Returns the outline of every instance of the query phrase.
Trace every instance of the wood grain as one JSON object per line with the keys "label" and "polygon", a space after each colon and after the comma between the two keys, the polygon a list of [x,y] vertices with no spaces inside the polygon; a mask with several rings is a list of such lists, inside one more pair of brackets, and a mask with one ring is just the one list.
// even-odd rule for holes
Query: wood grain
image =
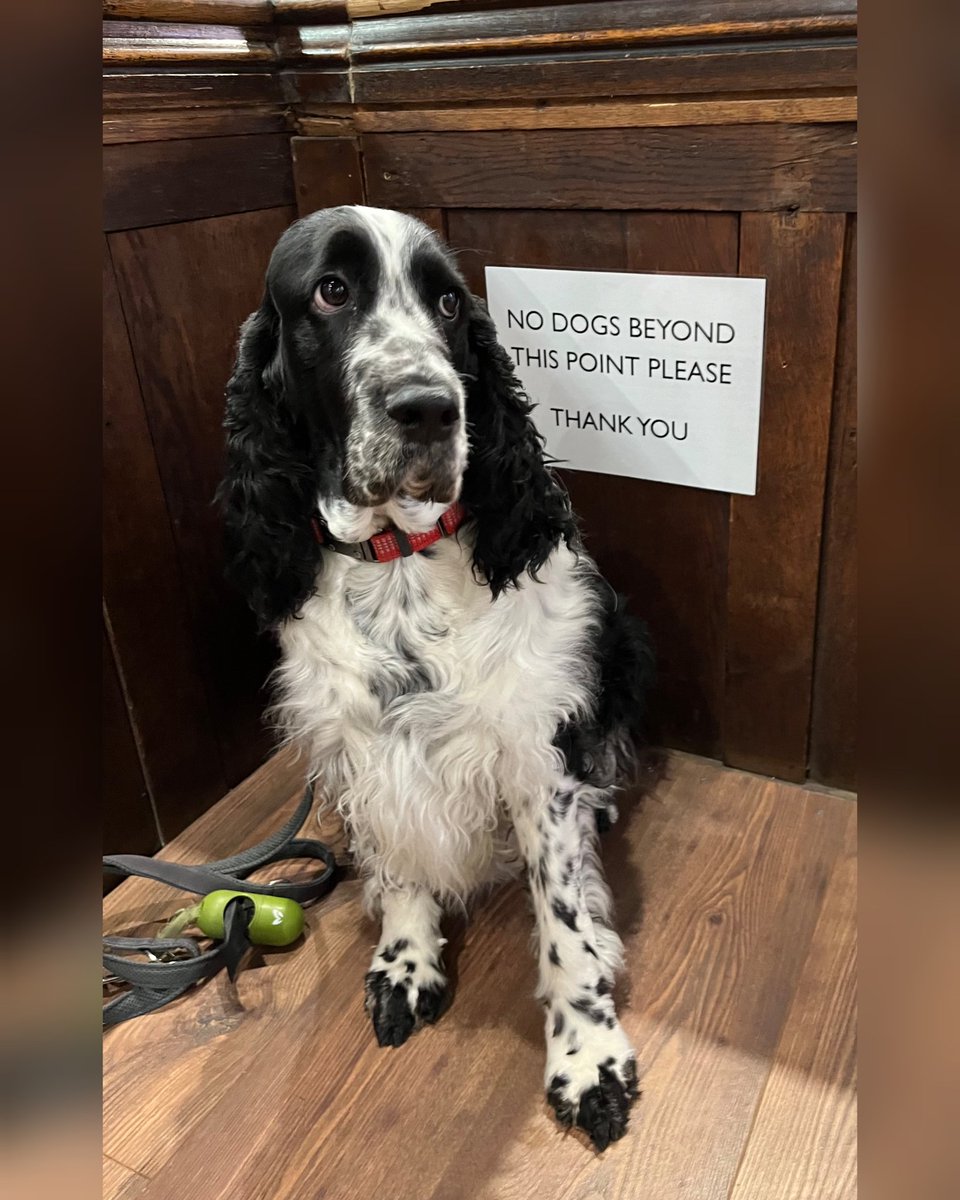
{"label": "wood grain", "polygon": [[279,74],[262,71],[156,71],[105,71],[103,75],[103,108],[108,113],[169,108],[180,111],[216,107],[254,105],[280,105],[284,98]]}
{"label": "wood grain", "polygon": [[165,21],[199,23],[250,25],[271,23],[273,6],[270,0],[103,0],[103,17],[121,20]]}
{"label": "wood grain", "polygon": [[271,0],[274,14],[279,21],[302,22],[303,24],[346,21],[349,14],[349,5],[347,0]]}
{"label": "wood grain", "polygon": [[[474,105],[441,109],[403,108],[384,110],[357,109],[352,121],[359,132],[459,131],[501,129],[571,129],[655,127],[769,123],[827,123],[850,122],[857,120],[857,97],[856,96],[736,98],[697,100],[666,98],[643,101],[599,101],[585,104],[541,102],[534,106],[524,105],[509,106]],[[303,132],[310,132],[310,116],[303,119]]]}
{"label": "wood grain", "polygon": [[160,831],[152,808],[111,647],[104,628],[102,636],[102,738],[104,786],[103,797],[103,839],[104,853],[119,852],[154,854],[161,844]]}
{"label": "wood grain", "polygon": [[[790,1027],[815,1028],[828,1009],[841,1018],[842,979],[812,987],[814,974],[845,954],[853,927],[831,903],[828,882],[844,846],[852,802],[742,775],[712,763],[676,755],[667,780],[642,811],[625,804],[623,823],[604,844],[628,955],[623,1021],[640,1054],[644,1090],[627,1137],[601,1157],[557,1130],[542,1098],[541,1012],[535,1001],[527,906],[519,887],[507,887],[473,910],[469,923],[451,921],[449,958],[457,957],[457,991],[450,1011],[398,1052],[376,1048],[358,997],[375,932],[359,915],[359,883],[348,880],[310,914],[304,943],[242,972],[235,989],[219,979],[158,1014],[108,1032],[105,1039],[105,1152],[148,1178],[146,1200],[306,1199],[365,1200],[384,1195],[440,1200],[508,1200],[537,1194],[565,1200],[636,1197],[639,1179],[645,1195],[719,1200],[728,1196],[777,1050],[785,1055]],[[226,800],[164,854],[205,858],[232,850],[279,822],[293,800],[278,805],[279,796],[298,785],[289,760],[280,759],[280,781],[261,770],[254,784]],[[107,898],[107,925],[125,928],[168,910],[141,881],[131,881]],[[811,1081],[835,1070],[829,1048],[809,1063]],[[808,1141],[818,1137],[817,1113],[804,1118]],[[762,1156],[779,1165],[779,1146],[773,1138]],[[849,1150],[835,1168],[848,1172]]]}
{"label": "wood grain", "polygon": [[856,1105],[855,1092],[856,1018],[856,975],[853,933],[856,924],[857,906],[854,806],[850,808],[843,850],[832,870],[820,914],[754,1122],[752,1131],[730,1200],[809,1200],[853,1200],[856,1196]]}
{"label": "wood grain", "polygon": [[715,211],[740,211],[791,208],[846,211],[856,208],[855,127],[843,125],[770,125],[618,130],[597,129],[587,140],[576,130],[554,130],[447,133],[371,134],[362,138],[367,194],[381,205],[499,208],[705,209]]}
{"label": "wood grain", "polygon": [[145,1186],[149,1183],[148,1179],[135,1173],[104,1154],[103,1159],[103,1181],[102,1194],[105,1200],[135,1200],[143,1195]]}
{"label": "wood grain", "polygon": [[103,26],[102,60],[105,67],[139,67],[164,64],[202,65],[223,63],[238,66],[272,64],[276,58],[276,50],[266,31],[256,28],[247,29],[223,25],[190,25],[116,21],[104,21]]}
{"label": "wood grain", "polygon": [[336,205],[364,203],[363,176],[358,143],[356,139],[331,137],[315,138],[293,137],[291,147],[298,214],[303,216],[318,209]]}
{"label": "wood grain", "polygon": [[278,236],[296,216],[292,207],[111,234],[110,243],[142,390],[144,405],[180,564],[200,677],[206,690],[228,785],[239,781],[261,761],[270,742],[261,720],[267,697],[262,688],[274,654],[271,642],[255,637],[252,618],[242,598],[229,589],[223,577],[222,527],[213,499],[222,474],[224,389],[232,369],[239,325],[260,302],[266,265]]}
{"label": "wood grain", "polygon": [[[423,12],[435,8],[442,8],[445,13],[458,12],[474,13],[480,9],[493,12],[500,9],[529,9],[541,6],[544,0],[346,0],[347,11],[353,19],[380,17]],[[853,5],[849,2],[813,8],[802,0],[774,0],[769,3],[761,3],[751,6],[755,12],[770,19],[801,15],[813,11],[820,13],[829,12],[840,13],[853,11]],[[694,0],[693,4],[680,2],[670,6],[670,15],[676,20],[686,20],[698,10],[705,8]],[[274,0],[277,7],[300,7],[300,0]],[[562,6],[556,4],[551,6],[555,10]],[[585,8],[585,3],[575,7]],[[164,0],[154,0],[160,4]]]}
{"label": "wood grain", "polygon": [[856,221],[852,217],[847,230],[830,445],[817,622],[817,635],[809,757],[811,776],[833,786],[853,789],[856,785],[857,712],[857,559],[856,555],[857,501],[857,313]]}
{"label": "wood grain", "polygon": [[109,145],[104,148],[104,230],[113,231],[275,207],[293,203],[293,189],[288,135],[267,133],[139,144]]}
{"label": "wood grain", "polygon": [[818,89],[833,91],[856,86],[856,40],[851,38],[832,41],[789,44],[746,43],[739,45],[691,46],[678,53],[674,47],[609,52],[583,57],[576,55],[521,55],[490,58],[359,65],[352,72],[353,99],[364,106],[461,100],[575,98],[606,96],[796,91]]}
{"label": "wood grain", "polygon": [[471,56],[564,51],[588,52],[594,49],[627,48],[659,43],[745,41],[754,38],[812,38],[856,33],[856,7],[848,0],[834,0],[825,4],[752,4],[747,11],[739,0],[688,0],[680,5],[673,0],[650,0],[641,6],[629,0],[595,0],[591,3],[556,4],[492,13],[485,11],[403,17],[394,15],[360,22],[353,26],[352,55],[355,61]]}
{"label": "wood grain", "polygon": [[186,108],[114,113],[103,113],[102,130],[104,144],[169,140],[284,131],[289,127],[285,116],[278,106],[250,106],[237,108],[197,109]]}
{"label": "wood grain", "polygon": [[[146,782],[161,820],[160,836],[172,837],[226,792],[226,781],[201,674],[198,653],[174,537],[111,258],[105,244],[103,260],[104,348],[103,409],[102,577],[104,603],[111,639],[125,689],[124,709],[129,706]],[[123,819],[116,810],[131,783],[128,773],[115,774],[120,764],[108,764],[107,831],[118,836],[111,849],[125,849],[129,829],[110,825]],[[135,795],[128,800],[133,808],[139,803]]]}
{"label": "wood grain", "polygon": [[724,704],[723,745],[726,762],[793,781],[805,778],[820,548],[845,219],[840,215],[800,214],[744,214],[741,219],[740,273],[767,278],[767,314],[757,496],[732,496],[728,580],[727,682]]}

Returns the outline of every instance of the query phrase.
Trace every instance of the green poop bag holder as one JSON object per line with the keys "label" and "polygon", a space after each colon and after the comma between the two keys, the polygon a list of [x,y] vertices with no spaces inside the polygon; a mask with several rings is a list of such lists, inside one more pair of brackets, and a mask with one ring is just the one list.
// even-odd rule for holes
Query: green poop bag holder
{"label": "green poop bag holder", "polygon": [[[320,841],[295,837],[313,807],[313,785],[309,783],[298,808],[281,830],[264,841],[232,857],[207,864],[186,865],[138,855],[114,855],[103,857],[103,868],[111,873],[148,878],[204,897],[199,903],[180,910],[155,937],[104,937],[103,946],[104,983],[128,985],[127,990],[109,1000],[103,1007],[103,1026],[108,1027],[162,1008],[200,982],[225,969],[234,980],[244,954],[253,945],[284,946],[296,941],[304,928],[304,907],[327,894],[337,882],[337,868],[332,850]],[[258,868],[286,859],[316,859],[324,865],[321,873],[308,880],[250,884],[245,877]],[[197,937],[184,935],[192,926],[214,941],[210,949],[204,951]]]}

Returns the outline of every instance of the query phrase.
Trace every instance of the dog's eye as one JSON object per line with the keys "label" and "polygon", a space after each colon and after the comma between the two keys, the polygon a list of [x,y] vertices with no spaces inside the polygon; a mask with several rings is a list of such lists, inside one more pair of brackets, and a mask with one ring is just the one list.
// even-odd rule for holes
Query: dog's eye
{"label": "dog's eye", "polygon": [[447,320],[451,320],[455,319],[459,312],[460,306],[460,297],[458,291],[450,290],[441,295],[438,302],[438,309],[442,317]]}
{"label": "dog's eye", "polygon": [[314,303],[321,312],[332,312],[342,308],[349,298],[349,289],[342,279],[331,275],[322,278],[314,293]]}

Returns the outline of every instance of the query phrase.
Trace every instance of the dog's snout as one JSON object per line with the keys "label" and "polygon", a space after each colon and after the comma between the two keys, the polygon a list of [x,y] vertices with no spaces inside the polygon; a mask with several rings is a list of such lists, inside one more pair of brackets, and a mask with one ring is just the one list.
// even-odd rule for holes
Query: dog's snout
{"label": "dog's snout", "polygon": [[445,390],[408,387],[397,392],[390,400],[387,406],[388,415],[401,427],[407,439],[424,443],[437,441],[452,435],[460,419],[459,405],[456,399]]}

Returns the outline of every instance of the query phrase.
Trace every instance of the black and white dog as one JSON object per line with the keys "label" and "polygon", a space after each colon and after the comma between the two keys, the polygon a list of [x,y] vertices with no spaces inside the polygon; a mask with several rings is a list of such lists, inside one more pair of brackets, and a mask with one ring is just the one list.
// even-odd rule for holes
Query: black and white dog
{"label": "black and white dog", "polygon": [[651,660],[643,629],[631,621],[581,545],[566,495],[548,467],[521,388],[481,301],[470,295],[448,249],[420,222],[393,211],[347,206],[315,213],[285,231],[270,260],[263,303],[244,324],[227,403],[228,469],[223,489],[230,572],[264,627],[275,630],[283,654],[277,677],[278,716],[289,737],[306,746],[318,789],[343,815],[362,872],[369,909],[382,918],[382,937],[365,982],[367,1007],[380,1045],[400,1046],[415,1029],[438,1018],[445,996],[440,919],[443,905],[526,866],[539,938],[539,995],[546,1007],[546,1092],[561,1122],[582,1126],[600,1149],[623,1134],[638,1085],[634,1053],[617,1019],[611,990],[623,947],[610,922],[611,899],[597,856],[597,830],[616,815],[611,796],[633,765]]}

